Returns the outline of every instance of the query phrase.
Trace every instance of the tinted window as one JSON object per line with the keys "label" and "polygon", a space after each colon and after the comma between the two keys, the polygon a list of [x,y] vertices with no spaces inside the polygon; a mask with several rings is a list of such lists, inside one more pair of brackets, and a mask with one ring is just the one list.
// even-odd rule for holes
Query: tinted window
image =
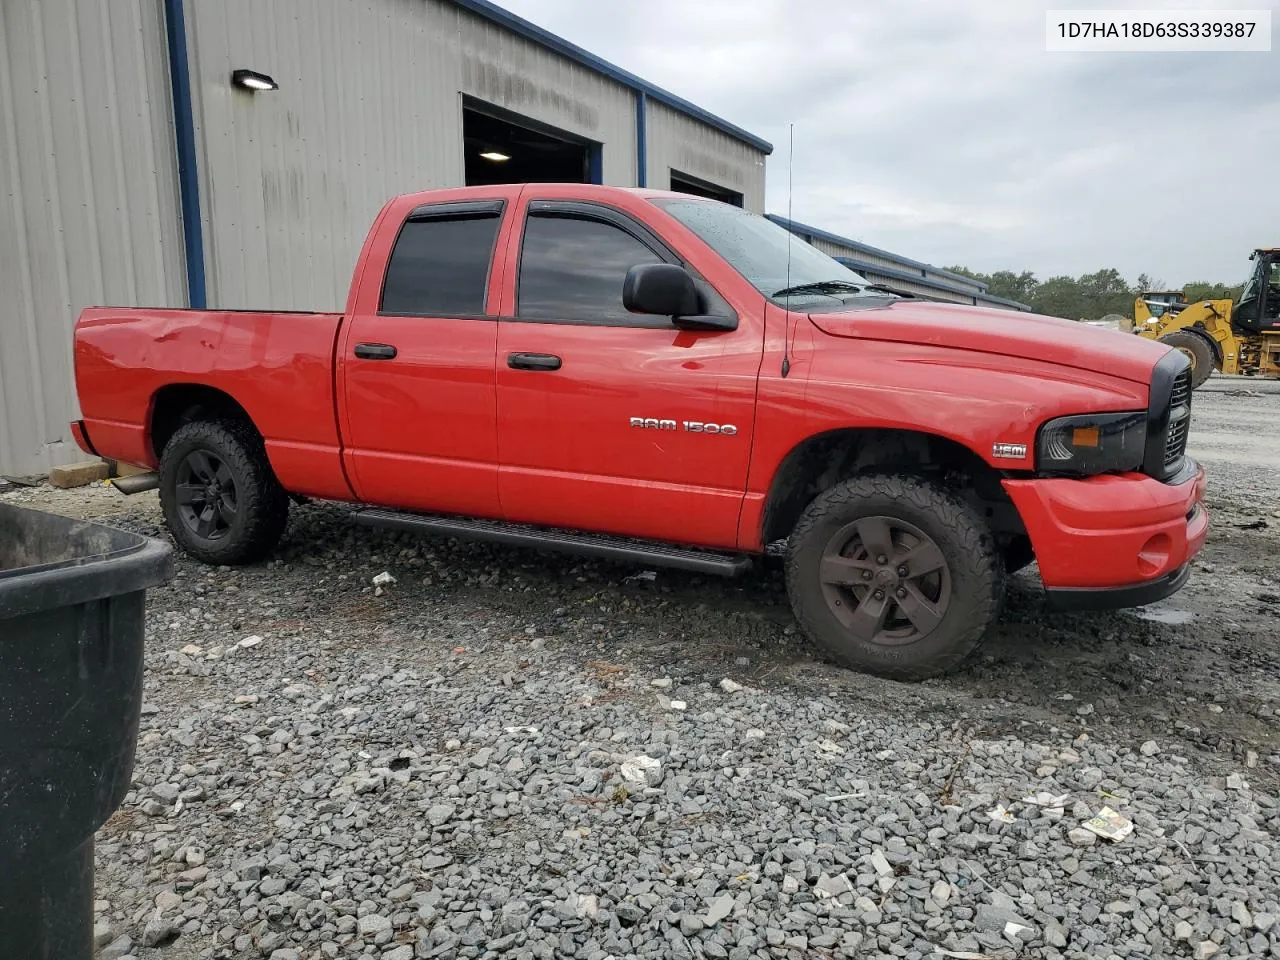
{"label": "tinted window", "polygon": [[623,282],[630,267],[638,264],[663,262],[653,250],[619,227],[595,220],[533,215],[526,223],[520,267],[518,312],[521,317],[548,319],[591,321],[630,320],[639,322],[640,318],[626,310],[622,302]]}
{"label": "tinted window", "polygon": [[462,316],[483,314],[486,284],[500,219],[497,214],[411,220],[404,224],[391,255],[385,280],[381,310],[387,313]]}

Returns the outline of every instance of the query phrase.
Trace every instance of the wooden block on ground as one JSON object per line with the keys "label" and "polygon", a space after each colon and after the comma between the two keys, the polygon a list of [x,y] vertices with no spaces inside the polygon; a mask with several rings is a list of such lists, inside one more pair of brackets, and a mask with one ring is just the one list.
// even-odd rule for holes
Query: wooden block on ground
{"label": "wooden block on ground", "polygon": [[102,460],[80,462],[64,466],[54,467],[49,474],[49,481],[53,486],[66,489],[85,485],[108,478],[108,464]]}

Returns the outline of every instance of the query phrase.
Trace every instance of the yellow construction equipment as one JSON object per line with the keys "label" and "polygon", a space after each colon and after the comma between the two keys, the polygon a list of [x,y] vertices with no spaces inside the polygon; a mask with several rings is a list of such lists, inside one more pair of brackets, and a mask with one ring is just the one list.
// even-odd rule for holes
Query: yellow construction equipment
{"label": "yellow construction equipment", "polygon": [[1258,248],[1250,255],[1256,266],[1237,303],[1227,299],[1187,302],[1180,291],[1147,292],[1136,299],[1133,319],[1123,318],[1121,329],[1166,343],[1186,354],[1192,362],[1192,389],[1201,385],[1215,369],[1223,373],[1280,377],[1280,248]]}
{"label": "yellow construction equipment", "polygon": [[1159,318],[1171,310],[1176,312],[1185,307],[1188,303],[1182,290],[1171,291],[1149,291],[1140,295],[1135,302],[1135,321],[1139,323],[1146,323],[1153,317]]}

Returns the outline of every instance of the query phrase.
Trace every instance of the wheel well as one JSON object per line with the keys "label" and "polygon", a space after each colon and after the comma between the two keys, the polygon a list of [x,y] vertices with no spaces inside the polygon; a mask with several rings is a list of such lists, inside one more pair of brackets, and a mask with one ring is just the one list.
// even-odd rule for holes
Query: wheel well
{"label": "wheel well", "polygon": [[228,394],[215,388],[196,384],[177,384],[163,387],[155,395],[152,406],[149,435],[154,455],[159,459],[171,437],[184,424],[199,420],[230,420],[243,422],[256,429],[250,416],[238,402]]}
{"label": "wheel well", "polygon": [[763,520],[763,542],[767,545],[787,538],[809,503],[822,492],[856,475],[879,470],[927,477],[960,495],[984,517],[999,541],[1006,544],[1027,534],[1016,509],[1000,482],[1000,473],[963,445],[947,438],[918,431],[850,428],[820,434],[803,441],[786,456],[770,487]]}

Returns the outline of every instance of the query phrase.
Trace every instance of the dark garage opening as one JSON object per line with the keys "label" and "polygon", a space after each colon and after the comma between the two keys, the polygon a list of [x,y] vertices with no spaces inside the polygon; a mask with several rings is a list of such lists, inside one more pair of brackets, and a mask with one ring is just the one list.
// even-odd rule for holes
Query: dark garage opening
{"label": "dark garage opening", "polygon": [[744,199],[742,193],[729,190],[672,169],[670,176],[670,190],[717,200],[740,207],[744,206]]}
{"label": "dark garage opening", "polygon": [[467,186],[535,182],[600,183],[600,145],[494,107],[466,103],[463,109],[463,126],[465,161],[465,181]]}

